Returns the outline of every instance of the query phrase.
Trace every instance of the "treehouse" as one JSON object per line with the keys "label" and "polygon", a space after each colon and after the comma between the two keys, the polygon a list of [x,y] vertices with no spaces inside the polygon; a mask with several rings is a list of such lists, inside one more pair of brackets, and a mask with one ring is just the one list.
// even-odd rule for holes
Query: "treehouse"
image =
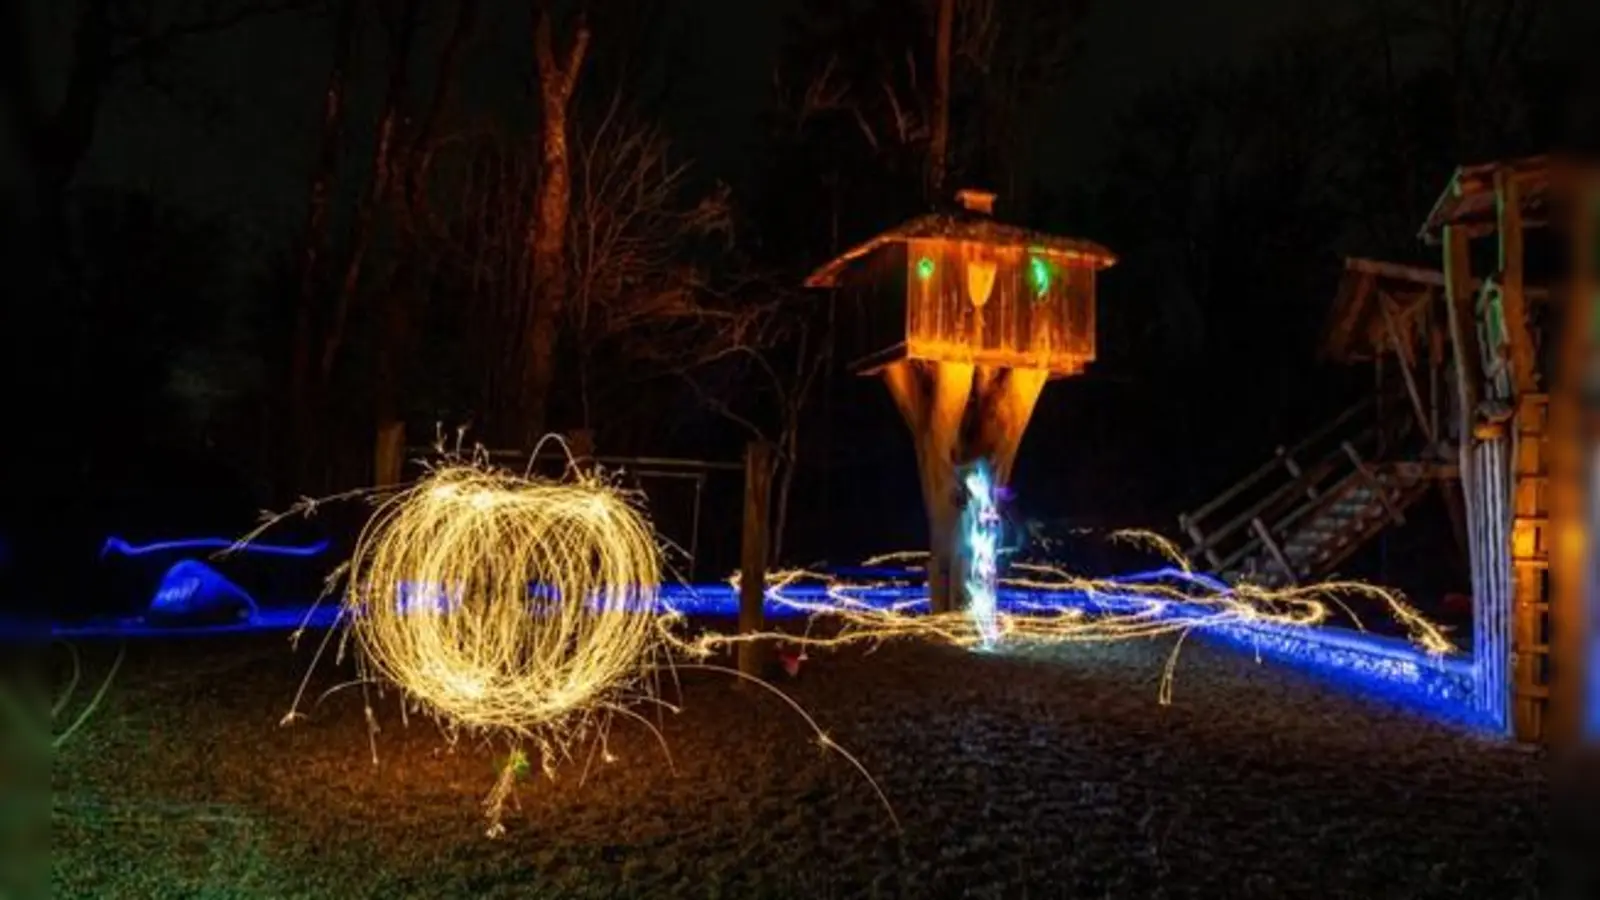
{"label": "treehouse", "polygon": [[994,194],[966,189],[958,194],[961,210],[918,217],[860,244],[818,269],[805,282],[810,287],[840,289],[845,303],[842,343],[855,371],[883,377],[913,435],[930,529],[929,596],[934,611],[949,611],[964,602],[968,560],[959,539],[958,467],[987,460],[997,484],[1007,483],[1024,430],[1047,379],[1080,374],[1095,357],[1095,285],[1097,272],[1116,261],[1107,249],[1091,242],[1031,231],[993,219]]}
{"label": "treehouse", "polygon": [[871,238],[818,269],[806,280],[807,287],[842,288],[853,306],[853,369],[873,375],[899,359],[944,361],[986,366],[1040,370],[1057,377],[1080,373],[1095,356],[1095,273],[1116,261],[1108,249],[1092,242],[1046,234],[999,222],[992,217],[994,194],[964,190],[958,194],[962,210],[921,216]]}

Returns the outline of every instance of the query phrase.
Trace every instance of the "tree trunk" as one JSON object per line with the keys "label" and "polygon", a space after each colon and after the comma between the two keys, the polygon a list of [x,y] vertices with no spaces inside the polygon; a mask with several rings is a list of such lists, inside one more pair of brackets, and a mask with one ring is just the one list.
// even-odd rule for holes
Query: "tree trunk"
{"label": "tree trunk", "polygon": [[59,204],[93,141],[100,106],[117,64],[113,51],[114,34],[109,0],[92,0],[83,4],[73,35],[70,66],[60,103],[52,112],[45,109],[43,85],[37,83],[37,61],[33,56],[33,47],[27,39],[27,19],[17,10],[9,12],[0,25],[16,42],[1,49],[7,63],[6,98],[23,144],[40,199],[40,211],[47,223],[53,212],[59,213]]}
{"label": "tree trunk", "polygon": [[936,24],[934,91],[932,99],[932,117],[929,152],[928,186],[931,200],[935,202],[943,199],[948,159],[948,142],[951,99],[951,65],[954,18],[954,0],[939,0]]}
{"label": "tree trunk", "polygon": [[478,16],[479,0],[458,0],[456,21],[440,53],[433,95],[409,150],[404,173],[406,210],[412,229],[425,204],[426,177],[431,165],[439,124],[454,99],[460,75],[460,60],[474,33]]}
{"label": "tree trunk", "polygon": [[974,389],[975,434],[968,455],[972,458],[985,457],[992,462],[997,485],[1009,484],[1021,440],[1048,377],[1045,370],[979,368]]}
{"label": "tree trunk", "polygon": [[927,572],[930,608],[936,613],[960,609],[963,592],[956,551],[959,510],[955,469],[961,455],[960,433],[974,374],[971,364],[901,360],[885,368],[885,380],[913,435],[924,501],[928,519],[930,544]]}
{"label": "tree trunk", "polygon": [[532,287],[531,308],[527,321],[520,419],[516,426],[525,446],[532,447],[545,432],[566,283],[565,241],[570,207],[570,163],[568,147],[568,112],[572,94],[591,34],[583,17],[578,20],[569,50],[559,56],[555,50],[552,18],[547,6],[539,11],[534,38],[541,97],[541,175],[535,213],[528,230]]}
{"label": "tree trunk", "polygon": [[372,243],[377,211],[387,196],[395,169],[397,139],[396,126],[407,89],[410,53],[417,26],[419,0],[404,0],[383,107],[380,116],[373,156],[373,169],[367,192],[359,206],[351,248],[328,330],[324,338],[320,366],[320,375],[324,382],[330,377],[339,351],[342,347],[350,313],[357,295],[365,256]]}
{"label": "tree trunk", "polygon": [[[397,137],[388,156],[390,169],[385,177],[395,222],[397,253],[378,313],[378,341],[374,356],[373,409],[382,448],[385,435],[403,434],[405,413],[401,403],[407,375],[404,361],[411,358],[413,316],[426,303],[432,272],[429,250],[421,240],[426,209],[426,178],[437,132],[459,77],[459,62],[476,21],[477,0],[463,0],[458,7],[456,21],[439,56],[438,69],[428,109],[413,138],[402,148]],[[399,478],[400,460],[386,461],[380,452],[378,468],[379,484],[386,477]]]}
{"label": "tree trunk", "polygon": [[312,349],[315,338],[317,301],[326,246],[333,184],[338,172],[349,65],[353,44],[355,17],[355,0],[343,0],[339,7],[334,34],[334,55],[324,96],[322,126],[316,166],[309,186],[307,216],[300,264],[299,283],[292,337],[287,411],[284,416],[292,446],[280,457],[284,464],[280,489],[288,494],[301,486],[308,475],[308,463],[314,431]]}
{"label": "tree trunk", "polygon": [[1047,378],[1045,371],[990,368],[961,363],[902,360],[885,368],[885,380],[913,435],[930,535],[928,586],[931,610],[937,614],[965,607],[967,560],[961,551],[961,500],[957,469],[981,457],[991,461],[997,485],[1009,483],[1020,441]]}

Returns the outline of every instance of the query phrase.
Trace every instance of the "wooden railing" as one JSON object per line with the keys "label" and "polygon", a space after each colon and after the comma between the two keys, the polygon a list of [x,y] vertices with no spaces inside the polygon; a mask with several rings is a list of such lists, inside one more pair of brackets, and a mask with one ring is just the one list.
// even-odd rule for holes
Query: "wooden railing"
{"label": "wooden railing", "polygon": [[1191,542],[1186,552],[1189,559],[1217,573],[1229,571],[1247,557],[1272,548],[1273,534],[1284,535],[1290,527],[1337,500],[1351,478],[1362,474],[1362,458],[1370,459],[1409,429],[1409,420],[1399,419],[1394,424],[1367,422],[1365,427],[1353,434],[1349,432],[1376,409],[1376,399],[1368,397],[1330,419],[1291,447],[1277,447],[1271,459],[1201,507],[1178,516],[1181,528]]}

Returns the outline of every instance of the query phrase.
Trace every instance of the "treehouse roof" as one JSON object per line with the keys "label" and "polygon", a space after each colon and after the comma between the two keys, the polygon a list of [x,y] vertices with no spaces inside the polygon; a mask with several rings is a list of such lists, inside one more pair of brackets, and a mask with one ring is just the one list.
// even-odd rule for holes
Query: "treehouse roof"
{"label": "treehouse roof", "polygon": [[1116,263],[1116,256],[1105,247],[1092,241],[1055,235],[1001,222],[982,212],[968,209],[927,214],[907,221],[851,248],[813,272],[804,282],[806,287],[837,287],[844,274],[855,263],[891,244],[928,239],[939,239],[1020,249],[1075,260],[1077,264],[1100,269]]}

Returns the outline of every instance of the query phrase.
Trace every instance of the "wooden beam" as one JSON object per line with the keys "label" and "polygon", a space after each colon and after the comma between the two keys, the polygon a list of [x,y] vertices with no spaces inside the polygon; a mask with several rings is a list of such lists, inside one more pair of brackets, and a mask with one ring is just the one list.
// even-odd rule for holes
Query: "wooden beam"
{"label": "wooden beam", "polygon": [[1537,390],[1535,355],[1524,289],[1524,223],[1521,205],[1521,186],[1509,170],[1503,168],[1495,172],[1495,187],[1497,196],[1500,257],[1499,285],[1509,347],[1513,384],[1518,394]]}
{"label": "wooden beam", "polygon": [[1362,480],[1376,496],[1392,521],[1397,525],[1402,525],[1406,522],[1403,512],[1395,502],[1388,488],[1359,454],[1349,440],[1341,443],[1342,449],[1351,461]]}
{"label": "wooden beam", "polygon": [[[770,523],[769,507],[773,452],[772,444],[755,440],[747,445],[745,457],[745,483],[741,554],[739,615],[739,633],[744,636],[765,630],[764,603]],[[763,677],[766,663],[766,649],[758,641],[739,642],[738,667],[742,674],[757,678]]]}
{"label": "wooden beam", "polygon": [[1367,275],[1411,282],[1420,285],[1439,287],[1444,284],[1444,276],[1440,271],[1423,267],[1370,259],[1353,257],[1346,260],[1346,269]]}
{"label": "wooden beam", "polygon": [[[1446,306],[1450,339],[1454,354],[1460,455],[1464,488],[1469,488],[1472,477],[1470,456],[1482,377],[1470,263],[1470,249],[1467,234],[1453,226],[1446,226],[1444,238],[1445,248]],[[1471,491],[1464,490],[1470,508]]]}
{"label": "wooden beam", "polygon": [[1445,356],[1444,350],[1445,340],[1443,331],[1439,328],[1434,304],[1435,294],[1430,289],[1428,303],[1429,310],[1428,317],[1429,358],[1428,363],[1429,387],[1430,433],[1434,435],[1434,447],[1429,449],[1436,451],[1441,437],[1440,411],[1442,403],[1440,384],[1440,373]]}
{"label": "wooden beam", "polygon": [[893,364],[907,358],[908,354],[907,346],[903,341],[888,348],[867,355],[856,360],[849,364],[848,368],[863,376],[874,376],[882,373]]}
{"label": "wooden beam", "polygon": [[[1351,257],[1346,260],[1346,270],[1372,275],[1389,281],[1400,281],[1426,288],[1443,288],[1448,280],[1444,272],[1424,267],[1363,258]],[[1544,286],[1525,286],[1525,295],[1530,299],[1541,300],[1550,297],[1550,290]],[[1472,279],[1469,284],[1474,292],[1481,287],[1481,279]],[[1484,235],[1469,233],[1468,237],[1478,237]],[[1524,224],[1525,231],[1529,224],[1525,219]],[[1494,232],[1491,227],[1486,233]]]}
{"label": "wooden beam", "polygon": [[1386,294],[1380,294],[1378,301],[1382,310],[1389,338],[1395,349],[1406,389],[1418,422],[1430,445],[1435,442],[1435,434],[1413,373],[1414,357],[1409,342],[1403,343],[1390,308],[1391,302]]}
{"label": "wooden beam", "polygon": [[1278,565],[1282,568],[1289,584],[1294,585],[1298,583],[1299,577],[1283,550],[1259,517],[1250,520],[1252,529]]}

